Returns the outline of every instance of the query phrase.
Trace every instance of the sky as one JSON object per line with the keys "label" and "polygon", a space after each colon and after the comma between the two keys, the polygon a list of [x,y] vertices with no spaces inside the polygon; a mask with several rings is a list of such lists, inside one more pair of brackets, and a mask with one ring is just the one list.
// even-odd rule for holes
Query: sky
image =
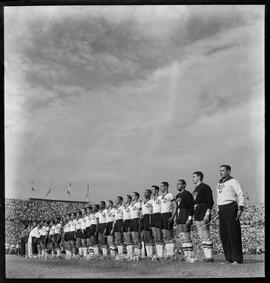
{"label": "sky", "polygon": [[[207,5],[181,6],[48,6],[4,7],[5,89],[5,197],[12,198],[44,197],[52,183],[52,189],[47,198],[66,200],[87,200],[93,202],[110,199],[136,191],[143,194],[144,190],[165,181],[169,181],[171,193],[176,194],[176,181],[181,178],[186,180],[188,190],[193,191],[192,173],[199,170],[205,174],[204,182],[211,186],[215,200],[220,165],[225,163],[232,166],[231,175],[239,181],[244,192],[248,192],[251,201],[264,203],[264,137],[265,133],[264,68],[264,6],[256,5]],[[86,184],[90,184],[90,195],[86,198]],[[70,196],[66,192],[70,180],[72,184]],[[33,180],[34,192],[30,189]]]}

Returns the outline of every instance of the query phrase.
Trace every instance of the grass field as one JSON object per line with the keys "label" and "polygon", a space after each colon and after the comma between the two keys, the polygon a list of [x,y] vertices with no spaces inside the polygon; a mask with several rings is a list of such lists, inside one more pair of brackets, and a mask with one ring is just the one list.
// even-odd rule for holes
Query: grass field
{"label": "grass field", "polygon": [[215,263],[188,263],[180,261],[167,261],[153,262],[149,260],[145,260],[137,262],[132,262],[122,261],[124,262],[98,259],[88,261],[84,259],[74,260],[69,261],[61,259],[41,260],[43,259],[27,259],[14,255],[8,255],[6,258],[6,278],[155,278],[186,278],[219,277],[265,277],[264,264],[264,255],[245,255],[243,264],[235,266],[230,264],[220,264],[224,260],[223,256],[215,256]]}

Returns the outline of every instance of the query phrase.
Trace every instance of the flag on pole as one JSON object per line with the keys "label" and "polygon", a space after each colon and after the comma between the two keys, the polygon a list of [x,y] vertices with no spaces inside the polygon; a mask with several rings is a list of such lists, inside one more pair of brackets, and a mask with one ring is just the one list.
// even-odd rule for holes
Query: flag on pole
{"label": "flag on pole", "polygon": [[35,190],[34,185],[34,181],[32,181],[31,184],[31,190],[34,191]]}
{"label": "flag on pole", "polygon": [[70,195],[71,195],[71,183],[70,181],[69,187],[67,189],[67,194]]}
{"label": "flag on pole", "polygon": [[51,184],[49,189],[46,195],[44,196],[47,197],[51,191],[52,187],[52,184]]}
{"label": "flag on pole", "polygon": [[89,197],[90,189],[89,184],[87,184],[87,190],[85,198],[87,199],[88,195]]}

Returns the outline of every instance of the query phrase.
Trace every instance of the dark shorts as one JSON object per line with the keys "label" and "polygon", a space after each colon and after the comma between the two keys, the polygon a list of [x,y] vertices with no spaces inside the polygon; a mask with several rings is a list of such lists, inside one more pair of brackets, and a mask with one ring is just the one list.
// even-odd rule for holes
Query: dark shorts
{"label": "dark shorts", "polygon": [[194,221],[202,221],[204,218],[206,212],[208,208],[207,209],[207,204],[205,203],[199,203],[199,205],[198,203],[194,209]]}
{"label": "dark shorts", "polygon": [[103,234],[106,228],[106,223],[100,223],[98,227],[98,233]]}
{"label": "dark shorts", "polygon": [[69,232],[68,233],[68,237],[69,241],[75,241],[76,238],[75,231],[71,231]]}
{"label": "dark shorts", "polygon": [[64,232],[64,241],[67,241],[65,242],[69,241],[69,234],[68,236],[69,232]]}
{"label": "dark shorts", "polygon": [[168,220],[171,216],[172,218],[172,213],[168,212],[169,213],[162,213],[161,215],[162,225],[162,229],[171,230],[173,229],[173,221],[171,221],[169,225]]}
{"label": "dark shorts", "polygon": [[49,243],[54,243],[54,235],[49,235]]}
{"label": "dark shorts", "polygon": [[46,242],[46,236],[45,235],[41,235],[40,238],[40,242],[41,244],[45,244]]}
{"label": "dark shorts", "polygon": [[128,232],[130,227],[130,220],[129,219],[127,220],[123,220],[123,232]]}
{"label": "dark shorts", "polygon": [[81,231],[81,239],[86,239],[86,231],[87,230],[83,229]]}
{"label": "dark shorts", "polygon": [[76,238],[82,238],[82,233],[81,229],[77,229],[79,230],[76,230]]}
{"label": "dark shorts", "polygon": [[54,234],[54,242],[58,244],[61,242],[61,235],[59,234]]}
{"label": "dark shorts", "polygon": [[122,232],[123,220],[121,219],[117,219],[119,220],[116,220],[114,228],[114,232]]}
{"label": "dark shorts", "polygon": [[40,237],[38,238],[36,238],[36,245],[40,245]]}
{"label": "dark shorts", "polygon": [[111,234],[111,231],[113,227],[113,222],[109,222],[107,223],[106,224],[106,230],[105,235],[108,236]]}
{"label": "dark shorts", "polygon": [[90,237],[94,236],[94,233],[95,235],[97,225],[96,224],[92,224],[89,228],[89,235]]}
{"label": "dark shorts", "polygon": [[130,231],[133,232],[139,232],[140,228],[140,219],[138,218],[134,218],[136,219],[131,219],[130,222]]}
{"label": "dark shorts", "polygon": [[161,213],[155,213],[151,215],[151,227],[158,228],[162,229],[162,226]]}
{"label": "dark shorts", "polygon": [[150,229],[151,225],[150,227],[151,215],[149,214],[145,214],[141,220],[141,230],[150,230]]}
{"label": "dark shorts", "polygon": [[182,208],[179,213],[179,215],[177,212],[176,217],[176,223],[177,225],[181,224],[185,224],[188,219],[189,215],[189,210],[184,208]]}
{"label": "dark shorts", "polygon": [[90,238],[91,234],[90,236],[90,226],[88,227],[86,227],[85,234],[86,234],[86,238]]}

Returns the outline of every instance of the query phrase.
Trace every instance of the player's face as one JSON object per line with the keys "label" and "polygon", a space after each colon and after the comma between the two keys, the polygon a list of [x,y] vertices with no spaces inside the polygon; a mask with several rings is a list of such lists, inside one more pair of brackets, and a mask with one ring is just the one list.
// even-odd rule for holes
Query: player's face
{"label": "player's face", "polygon": [[182,191],[185,187],[185,185],[180,181],[178,182],[177,183],[177,187],[178,191]]}
{"label": "player's face", "polygon": [[132,193],[132,200],[136,200],[137,198],[135,193]]}
{"label": "player's face", "polygon": [[194,184],[197,184],[199,180],[199,176],[195,174],[192,175],[192,180]]}
{"label": "player's face", "polygon": [[220,167],[220,171],[219,169],[220,173],[220,177],[223,178],[227,177],[230,173],[231,172],[224,167]]}
{"label": "player's face", "polygon": [[161,184],[160,187],[162,193],[163,193],[167,190],[167,186],[163,184]]}
{"label": "player's face", "polygon": [[100,209],[103,209],[105,205],[103,204],[105,203],[100,202]]}
{"label": "player's face", "polygon": [[150,198],[151,195],[149,191],[145,191],[144,196],[146,198]]}
{"label": "player's face", "polygon": [[127,203],[129,202],[129,197],[127,196],[124,197],[124,202]]}

